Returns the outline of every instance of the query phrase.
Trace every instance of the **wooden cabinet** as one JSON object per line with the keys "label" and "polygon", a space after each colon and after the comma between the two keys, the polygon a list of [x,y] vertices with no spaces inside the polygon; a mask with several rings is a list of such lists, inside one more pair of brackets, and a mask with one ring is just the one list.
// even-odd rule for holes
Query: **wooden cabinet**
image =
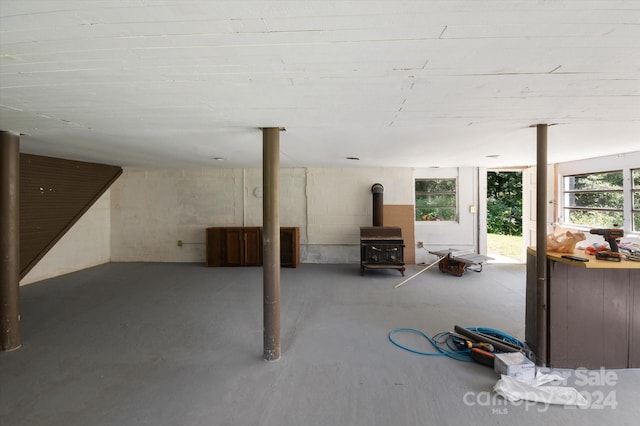
{"label": "wooden cabinet", "polygon": [[299,227],[284,227],[280,229],[280,244],[281,266],[296,268],[299,264]]}
{"label": "wooden cabinet", "polygon": [[[206,229],[206,266],[261,266],[263,262],[262,253],[262,227],[214,227]],[[280,232],[281,246],[281,267],[297,267],[299,263],[299,227],[283,227]]]}
{"label": "wooden cabinet", "polygon": [[226,254],[223,258],[227,266],[258,266],[262,264],[261,250],[262,246],[261,232],[260,228],[252,227],[248,228],[230,228],[223,230],[225,242],[224,240]]}
{"label": "wooden cabinet", "polygon": [[262,257],[261,250],[262,246],[261,227],[215,227],[206,229],[206,266],[259,266],[262,262]]}

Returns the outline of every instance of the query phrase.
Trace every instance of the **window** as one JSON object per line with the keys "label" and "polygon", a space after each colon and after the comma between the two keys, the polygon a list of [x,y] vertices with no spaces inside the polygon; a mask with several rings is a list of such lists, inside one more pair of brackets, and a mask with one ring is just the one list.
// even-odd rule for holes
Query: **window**
{"label": "window", "polygon": [[604,227],[623,226],[624,220],[624,214],[623,175],[622,171],[605,172],[565,176],[563,180],[564,202],[564,221],[571,224],[598,227]]}
{"label": "window", "polygon": [[455,177],[450,179],[415,179],[415,221],[453,221],[457,220],[456,192],[457,184]]}
{"label": "window", "polygon": [[632,206],[632,214],[633,232],[640,232],[640,169],[635,169],[631,170],[632,180],[632,197],[633,201]]}

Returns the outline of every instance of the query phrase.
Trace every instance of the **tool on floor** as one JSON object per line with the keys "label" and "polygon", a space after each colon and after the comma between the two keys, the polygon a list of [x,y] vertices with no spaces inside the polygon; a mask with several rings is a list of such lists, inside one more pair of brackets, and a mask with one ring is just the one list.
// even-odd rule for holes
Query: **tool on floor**
{"label": "tool on floor", "polygon": [[528,359],[533,359],[534,355],[525,345],[520,345],[516,343],[512,343],[486,333],[477,332],[455,325],[454,330],[458,333],[476,342],[490,343],[496,351],[505,352],[522,352]]}
{"label": "tool on floor", "polygon": [[479,348],[471,348],[471,356],[472,360],[476,362],[493,368],[495,363],[495,354],[491,351],[486,350]]}
{"label": "tool on floor", "polygon": [[442,257],[439,257],[438,259],[415,274],[401,282],[395,285],[394,288],[395,289],[403,285],[407,282],[425,271],[441,261]]}
{"label": "tool on floor", "polygon": [[439,263],[440,272],[447,273],[460,277],[467,270],[472,270],[476,272],[481,272],[483,268],[483,264],[488,260],[493,260],[490,257],[478,254],[470,250],[463,250],[447,249],[449,250],[437,251],[429,251],[433,254],[442,258]]}
{"label": "tool on floor", "polygon": [[[494,366],[494,352],[522,352],[526,355],[531,352],[523,342],[499,330],[488,328],[473,327],[465,329],[455,326],[456,332],[441,332],[432,337],[417,329],[411,328],[397,328],[391,331],[388,336],[390,342],[402,349],[416,354],[428,356],[446,356],[458,361],[471,362],[477,362],[489,366]],[[395,337],[399,333],[408,333],[417,334],[425,338],[435,348],[437,352],[427,352],[411,348],[398,342]],[[499,344],[487,342],[485,336],[489,336]],[[465,336],[466,334],[476,335],[479,340]],[[459,330],[464,330],[463,334]],[[497,349],[502,347],[504,350]]]}
{"label": "tool on floor", "polygon": [[474,342],[470,340],[465,340],[463,343],[465,347],[469,348],[470,349],[481,349],[485,351],[491,352],[495,351],[494,347],[490,343],[480,342]]}

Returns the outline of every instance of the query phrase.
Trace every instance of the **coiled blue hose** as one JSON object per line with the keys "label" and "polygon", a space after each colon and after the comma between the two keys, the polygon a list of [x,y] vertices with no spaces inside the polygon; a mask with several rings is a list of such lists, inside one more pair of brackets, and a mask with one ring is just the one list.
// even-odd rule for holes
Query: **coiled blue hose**
{"label": "coiled blue hose", "polygon": [[[404,350],[417,354],[427,356],[445,356],[458,361],[467,362],[472,362],[470,348],[458,349],[462,346],[460,343],[463,339],[451,332],[442,332],[430,337],[420,330],[413,328],[396,328],[389,333],[388,337],[391,343]],[[408,347],[397,342],[394,338],[395,334],[403,332],[417,334],[425,338],[438,352],[430,352],[422,351]],[[516,338],[496,329],[484,327],[470,327],[466,330],[489,335],[522,348],[526,348],[525,344]]]}

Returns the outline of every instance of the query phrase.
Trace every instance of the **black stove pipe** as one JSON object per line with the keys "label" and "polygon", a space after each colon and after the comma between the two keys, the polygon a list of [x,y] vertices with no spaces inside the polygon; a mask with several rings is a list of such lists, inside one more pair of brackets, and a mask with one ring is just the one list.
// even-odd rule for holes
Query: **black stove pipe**
{"label": "black stove pipe", "polygon": [[384,189],[383,185],[379,183],[374,183],[371,188],[371,191],[373,195],[373,226],[383,226],[383,195]]}

